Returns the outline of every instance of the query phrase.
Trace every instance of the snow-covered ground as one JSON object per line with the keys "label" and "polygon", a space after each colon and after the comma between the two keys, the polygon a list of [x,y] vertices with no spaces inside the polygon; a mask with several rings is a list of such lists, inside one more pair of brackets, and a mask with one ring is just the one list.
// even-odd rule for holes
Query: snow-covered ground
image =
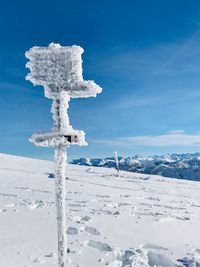
{"label": "snow-covered ground", "polygon": [[[117,267],[132,267],[153,266],[172,267],[177,266],[200,267],[200,182],[178,180],[154,176],[122,172],[120,177],[116,176],[114,169],[68,165],[66,181],[67,189],[67,198],[66,203],[68,210],[66,217],[67,225],[69,267],[98,267],[102,266]],[[56,234],[56,215],[54,193],[54,178],[52,178],[53,166],[52,162],[5,155],[0,154],[0,267],[31,267],[35,266],[53,267],[57,266],[56,251],[57,247]]]}

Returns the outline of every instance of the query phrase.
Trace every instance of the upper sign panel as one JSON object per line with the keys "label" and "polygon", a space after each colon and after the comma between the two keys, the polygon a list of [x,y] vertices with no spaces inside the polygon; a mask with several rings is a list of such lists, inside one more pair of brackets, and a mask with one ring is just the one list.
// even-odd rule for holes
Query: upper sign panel
{"label": "upper sign panel", "polygon": [[51,43],[48,47],[40,47],[36,46],[32,48],[25,54],[29,61],[25,66],[30,69],[30,73],[26,77],[26,79],[31,81],[35,85],[41,85],[45,87],[45,95],[48,97],[53,98],[57,96],[61,91],[66,91],[70,97],[74,98],[79,97],[84,97],[97,96],[95,95],[102,92],[102,88],[100,87],[92,81],[84,81],[82,74],[82,60],[81,56],[84,51],[80,46],[65,46],[63,47],[58,44]]}

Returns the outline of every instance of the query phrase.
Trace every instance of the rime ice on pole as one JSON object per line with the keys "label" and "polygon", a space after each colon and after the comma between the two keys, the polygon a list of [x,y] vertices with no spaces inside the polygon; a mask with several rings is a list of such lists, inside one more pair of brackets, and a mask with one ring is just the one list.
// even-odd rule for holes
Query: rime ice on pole
{"label": "rime ice on pole", "polygon": [[82,75],[82,63],[81,54],[83,53],[83,49],[78,46],[67,46],[63,47],[58,44],[51,43],[48,47],[39,47],[35,46],[25,53],[29,61],[25,66],[30,69],[30,73],[27,75],[26,79],[31,81],[35,85],[43,85],[45,92],[45,96],[53,100],[51,112],[53,113],[54,127],[51,132],[42,132],[33,134],[30,139],[35,145],[45,147],[55,147],[55,157],[54,155],[55,171],[56,199],[57,213],[58,250],[58,267],[66,267],[67,261],[67,247],[66,224],[66,220],[65,201],[66,197],[65,186],[65,173],[67,157],[66,151],[66,147],[72,144],[87,145],[85,141],[85,135],[84,131],[74,130],[70,124],[67,112],[69,105],[70,98],[87,97],[95,97],[97,93],[101,93],[102,89],[92,81],[84,81]]}

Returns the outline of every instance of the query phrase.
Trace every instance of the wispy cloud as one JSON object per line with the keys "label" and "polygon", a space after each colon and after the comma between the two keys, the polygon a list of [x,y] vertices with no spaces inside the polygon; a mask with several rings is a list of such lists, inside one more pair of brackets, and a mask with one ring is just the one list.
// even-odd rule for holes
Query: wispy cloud
{"label": "wispy cloud", "polygon": [[[145,107],[158,106],[172,104],[182,103],[191,101],[200,98],[200,91],[198,90],[193,90],[187,89],[189,90],[184,89],[186,90],[175,90],[167,94],[163,93],[164,94],[147,95],[131,94],[133,95],[126,96],[114,101],[110,105],[110,109],[118,110],[122,109],[126,109],[138,107]],[[167,92],[170,90],[164,90]]]}
{"label": "wispy cloud", "polygon": [[15,92],[13,91],[18,92],[23,92],[27,94],[31,93],[35,91],[35,88],[33,88],[29,86],[23,86],[23,85],[12,82],[6,82],[8,81],[2,82],[4,81],[0,82],[0,90],[8,90],[9,93],[9,91],[12,92],[12,91]]}
{"label": "wispy cloud", "polygon": [[24,68],[23,71],[17,68],[11,67],[8,68],[6,68],[5,71],[6,73],[12,76],[19,77],[23,77],[24,79]]}
{"label": "wispy cloud", "polygon": [[[200,61],[200,35],[199,24],[198,29],[192,34],[186,38],[172,43],[162,43],[149,47],[138,49],[117,49],[113,51],[109,51],[108,54],[99,55],[91,65],[91,71],[102,73],[104,75],[108,74],[108,77],[115,75],[120,82],[111,86],[117,86],[117,93],[113,95],[113,101],[109,103],[109,109],[125,109],[137,107],[149,107],[159,105],[173,104],[192,101],[193,100],[200,97],[199,85]],[[186,80],[185,78],[189,76],[191,77]]]}
{"label": "wispy cloud", "polygon": [[92,72],[114,73],[129,76],[129,78],[134,77],[133,74],[139,75],[137,74],[143,73],[143,79],[145,75],[146,76],[154,78],[158,76],[169,74],[175,76],[189,72],[199,72],[200,70],[199,59],[200,61],[200,49],[199,45],[200,39],[200,26],[198,26],[198,29],[191,35],[184,39],[175,42],[161,43],[150,47],[146,47],[139,49],[129,49],[125,48],[117,49],[110,51],[106,54],[101,54],[94,59],[91,59],[91,64],[88,70]]}
{"label": "wispy cloud", "polygon": [[[195,32],[185,40],[179,43],[175,44],[171,44],[169,48],[169,58],[163,62],[162,62],[157,70],[155,68],[153,75],[156,76],[161,74],[164,72],[168,69],[173,68],[173,65],[178,65],[173,63],[178,63],[179,67],[182,67],[176,70],[179,72],[177,73],[182,72],[187,72],[185,71],[191,72],[191,68],[193,71],[197,68],[199,71],[199,66],[195,64],[191,64],[191,60],[183,62],[185,58],[194,60],[196,56],[200,57],[200,50],[198,45],[200,38],[200,29],[199,29]],[[180,63],[184,63],[185,64],[180,64]]]}
{"label": "wispy cloud", "polygon": [[14,90],[18,90],[22,91],[20,90],[26,90],[27,92],[27,88],[26,87],[19,84],[14,83],[10,82],[0,82],[0,89],[5,89]]}
{"label": "wispy cloud", "polygon": [[192,146],[196,145],[199,146],[200,144],[200,134],[187,134],[182,130],[174,130],[172,131],[166,133],[166,134],[154,136],[137,136],[123,137],[111,139],[96,140],[95,142],[97,143],[101,143],[106,144],[112,146],[148,146],[153,147],[174,146]]}

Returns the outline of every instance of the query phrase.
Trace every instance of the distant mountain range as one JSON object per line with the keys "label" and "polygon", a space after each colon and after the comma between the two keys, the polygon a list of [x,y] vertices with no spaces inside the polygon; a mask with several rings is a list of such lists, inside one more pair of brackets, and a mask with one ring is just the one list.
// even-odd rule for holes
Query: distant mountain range
{"label": "distant mountain range", "polygon": [[[195,153],[191,154],[187,153],[185,154],[168,154],[160,156],[153,156],[145,157],[137,155],[133,157],[126,157],[128,158],[119,157],[119,166],[121,170],[139,173],[146,174],[150,174],[161,175],[167,177],[200,181],[200,153]],[[76,159],[71,162],[72,164],[101,167],[115,168],[115,161],[113,156],[108,158],[101,158],[103,159],[98,158],[94,159],[84,158]]]}

